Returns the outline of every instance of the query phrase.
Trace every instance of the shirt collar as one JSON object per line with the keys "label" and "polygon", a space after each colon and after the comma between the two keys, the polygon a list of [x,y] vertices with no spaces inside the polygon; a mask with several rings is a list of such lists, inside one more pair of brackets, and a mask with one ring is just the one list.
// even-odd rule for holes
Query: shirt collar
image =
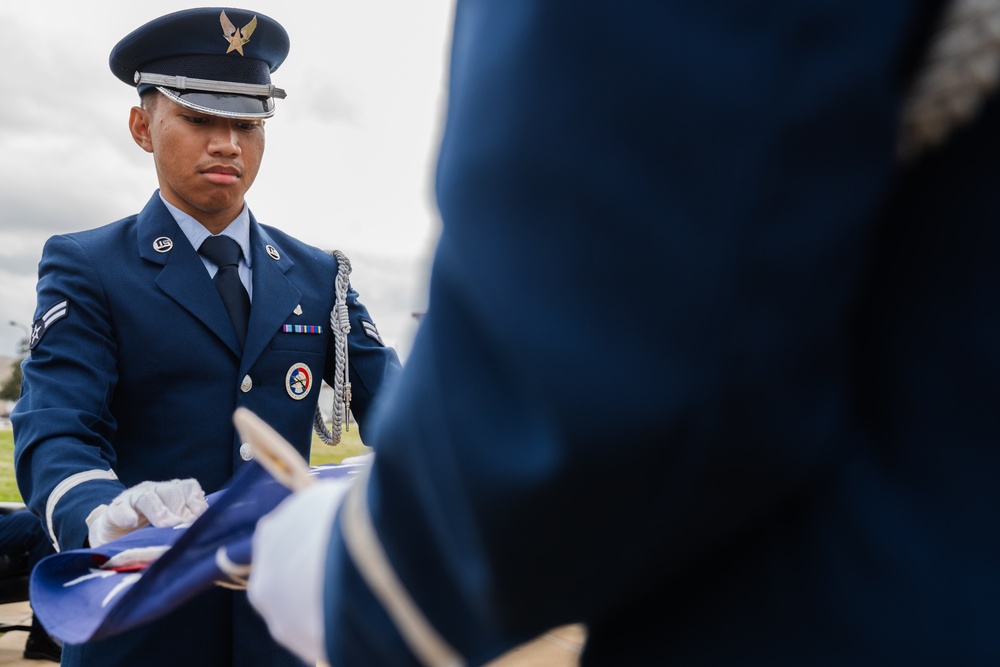
{"label": "shirt collar", "polygon": [[[212,234],[197,220],[166,201],[160,192],[160,198],[179,226],[193,247],[197,250],[205,239]],[[243,260],[249,268],[251,264],[249,240],[250,230],[248,205],[244,202],[243,208],[234,220],[230,222],[220,234],[232,238],[240,245],[243,255]]]}

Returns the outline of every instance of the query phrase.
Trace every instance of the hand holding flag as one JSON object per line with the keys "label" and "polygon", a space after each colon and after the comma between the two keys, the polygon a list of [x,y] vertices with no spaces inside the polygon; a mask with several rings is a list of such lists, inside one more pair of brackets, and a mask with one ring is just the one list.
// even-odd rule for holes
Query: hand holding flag
{"label": "hand holding flag", "polygon": [[[252,539],[259,520],[292,494],[289,488],[275,479],[261,463],[269,459],[261,432],[240,433],[255,446],[255,459],[242,467],[224,490],[206,496],[207,509],[193,523],[167,527],[147,526],[95,547],[60,552],[42,560],[32,572],[30,588],[33,610],[52,636],[72,645],[113,636],[160,617],[213,586],[244,589],[251,572]],[[347,462],[310,468],[280,436],[279,440],[296,456],[283,464],[288,467],[286,481],[296,480],[297,485],[310,486],[313,480],[337,480],[346,490],[367,465]],[[327,520],[314,515],[304,534],[309,534]],[[288,569],[286,562],[275,569]]]}
{"label": "hand holding flag", "polygon": [[191,523],[207,509],[204,491],[196,479],[173,480],[160,482],[146,481],[125,490],[114,499],[110,505],[100,505],[91,512],[86,521],[89,529],[88,540],[91,547],[97,547],[144,526],[171,527]]}

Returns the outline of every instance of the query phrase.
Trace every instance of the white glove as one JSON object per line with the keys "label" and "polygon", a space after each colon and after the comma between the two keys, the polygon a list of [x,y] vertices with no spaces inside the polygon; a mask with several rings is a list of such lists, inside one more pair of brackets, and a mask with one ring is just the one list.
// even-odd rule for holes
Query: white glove
{"label": "white glove", "polygon": [[118,495],[110,505],[101,505],[93,510],[86,520],[89,531],[88,539],[91,547],[97,547],[144,526],[170,527],[192,522],[208,508],[205,495],[197,480],[192,478],[181,480],[177,479],[160,482],[146,481],[127,489]]}
{"label": "white glove", "polygon": [[247,592],[250,601],[264,619],[274,639],[307,663],[327,662],[325,643],[323,597],[326,554],[336,512],[354,478],[321,481],[291,496],[258,522],[253,538],[252,565]]}

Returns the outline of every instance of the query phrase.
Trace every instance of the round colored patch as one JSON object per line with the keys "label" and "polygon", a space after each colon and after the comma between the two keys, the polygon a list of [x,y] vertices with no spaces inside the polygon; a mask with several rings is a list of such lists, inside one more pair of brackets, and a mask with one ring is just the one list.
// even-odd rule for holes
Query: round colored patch
{"label": "round colored patch", "polygon": [[313,376],[308,366],[303,363],[296,363],[290,367],[286,375],[286,389],[290,397],[296,400],[300,400],[306,397],[310,392],[313,382]]}

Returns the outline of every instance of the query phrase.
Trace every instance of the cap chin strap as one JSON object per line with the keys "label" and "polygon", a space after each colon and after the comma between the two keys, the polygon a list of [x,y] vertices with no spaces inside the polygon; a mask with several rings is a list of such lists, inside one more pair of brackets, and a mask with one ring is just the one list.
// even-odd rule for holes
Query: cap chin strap
{"label": "cap chin strap", "polygon": [[134,77],[136,85],[147,84],[165,87],[183,91],[188,90],[259,97],[270,97],[281,99],[286,98],[286,92],[272,84],[250,84],[193,78],[181,76],[173,76],[150,73],[136,72]]}

